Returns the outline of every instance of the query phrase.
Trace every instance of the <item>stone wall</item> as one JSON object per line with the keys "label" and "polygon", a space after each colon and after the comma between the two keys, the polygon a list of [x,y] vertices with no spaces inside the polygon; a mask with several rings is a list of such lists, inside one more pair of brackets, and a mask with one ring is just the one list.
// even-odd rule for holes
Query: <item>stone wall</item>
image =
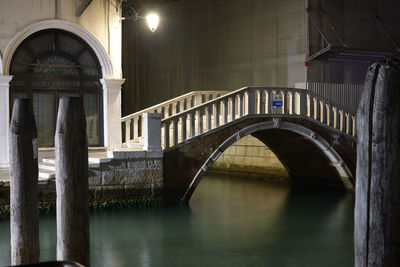
{"label": "stone wall", "polygon": [[275,181],[284,182],[289,182],[289,176],[285,168],[273,152],[264,144],[256,138],[250,135],[238,140],[238,141],[222,153],[218,160],[212,165],[212,171],[217,172],[229,172],[229,174],[237,176],[258,178]]}
{"label": "stone wall", "polygon": [[[113,151],[108,153],[108,158],[103,159],[99,159],[99,163],[90,163],[88,172],[89,186],[89,198],[91,203],[100,203],[115,200],[153,200],[160,199],[162,195],[163,183],[163,156],[162,152],[145,151]],[[38,185],[38,201],[42,206],[50,203],[54,204],[56,200],[56,188],[54,178],[47,180],[39,180]],[[0,209],[9,206],[10,190],[10,181],[0,181]]]}
{"label": "stone wall", "polygon": [[127,152],[113,152],[113,159],[108,162],[101,163],[97,166],[92,166],[89,170],[89,179],[90,197],[91,201],[99,202],[109,200],[134,199],[153,199],[161,197],[163,186],[163,173],[162,152],[149,152],[143,151]]}

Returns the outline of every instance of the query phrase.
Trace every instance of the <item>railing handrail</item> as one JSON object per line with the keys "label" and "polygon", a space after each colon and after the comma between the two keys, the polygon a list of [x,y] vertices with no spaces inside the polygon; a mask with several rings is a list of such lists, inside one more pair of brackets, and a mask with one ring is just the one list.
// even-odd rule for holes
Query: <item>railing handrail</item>
{"label": "railing handrail", "polygon": [[205,102],[201,104],[186,110],[175,114],[167,118],[162,119],[161,121],[169,120],[171,119],[172,121],[174,117],[178,117],[185,114],[186,113],[188,114],[196,110],[203,108],[203,107],[208,105],[213,104],[225,98],[229,98],[228,99],[232,96],[233,96],[239,92],[243,91],[243,92],[250,88],[248,87],[243,87],[241,88],[236,90],[211,100]]}
{"label": "railing handrail", "polygon": [[168,117],[161,120],[162,122],[167,121],[173,121],[177,117],[181,116],[185,114],[189,114],[202,108],[206,106],[214,104],[224,99],[228,99],[233,96],[239,93],[244,92],[248,90],[266,90],[275,91],[273,90],[292,92],[304,93],[317,98],[345,112],[354,116],[356,115],[348,110],[342,105],[336,103],[326,98],[324,98],[316,93],[305,89],[296,88],[282,87],[259,87],[249,86],[247,87],[243,87],[221,96],[211,100],[205,102],[201,104]]}
{"label": "railing handrail", "polygon": [[[125,131],[125,142],[126,146],[132,145],[140,139],[143,133],[141,129],[142,115],[146,112],[150,113],[157,112],[162,113],[161,126],[164,136],[164,148],[171,148],[170,137],[173,138],[173,145],[198,135],[247,115],[256,114],[265,114],[270,116],[283,115],[290,117],[303,117],[318,121],[345,133],[354,136],[356,115],[345,107],[312,91],[298,88],[272,87],[243,87],[230,92],[224,91],[194,91],[130,115],[121,119],[122,126]],[[274,104],[276,100],[282,101],[280,105]]]}
{"label": "railing handrail", "polygon": [[123,122],[133,118],[141,115],[142,114],[150,111],[151,112],[155,110],[163,107],[175,102],[177,102],[183,99],[193,96],[214,93],[212,94],[225,93],[230,91],[218,90],[209,91],[205,90],[201,90],[203,91],[192,91],[183,95],[181,95],[172,99],[165,101],[161,103],[144,109],[131,114],[123,117],[121,118],[121,122]]}

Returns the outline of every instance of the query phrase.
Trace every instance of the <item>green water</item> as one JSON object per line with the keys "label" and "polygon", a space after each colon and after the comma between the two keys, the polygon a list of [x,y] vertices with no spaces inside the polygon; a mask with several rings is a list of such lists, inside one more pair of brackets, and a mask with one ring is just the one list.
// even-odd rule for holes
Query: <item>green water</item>
{"label": "green water", "polygon": [[[91,256],[92,266],[252,266],[333,266],[338,267],[353,266],[353,216],[354,196],[350,194],[324,194],[294,193],[287,187],[270,185],[263,182],[209,175],[201,181],[192,198],[188,207],[112,210],[92,213],[90,219],[91,243]],[[56,224],[54,215],[41,216],[40,228],[41,260],[54,260],[56,256]],[[2,220],[0,224],[0,266],[10,264],[9,227],[9,220]]]}

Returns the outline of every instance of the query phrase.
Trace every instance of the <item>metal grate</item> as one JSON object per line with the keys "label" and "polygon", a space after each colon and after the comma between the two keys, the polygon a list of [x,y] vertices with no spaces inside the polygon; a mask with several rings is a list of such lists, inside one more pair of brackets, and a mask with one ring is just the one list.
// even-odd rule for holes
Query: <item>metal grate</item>
{"label": "metal grate", "polygon": [[353,114],[356,114],[361,95],[363,88],[363,84],[347,84],[325,83],[308,82],[304,83],[296,83],[294,87],[301,89],[305,89],[309,90],[322,97],[331,101],[342,105]]}

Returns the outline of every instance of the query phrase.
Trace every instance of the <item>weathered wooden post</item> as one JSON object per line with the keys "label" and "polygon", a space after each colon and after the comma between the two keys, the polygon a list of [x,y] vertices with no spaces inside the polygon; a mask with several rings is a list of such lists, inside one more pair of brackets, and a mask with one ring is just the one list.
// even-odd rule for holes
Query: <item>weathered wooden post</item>
{"label": "weathered wooden post", "polygon": [[14,102],[10,127],[9,144],[10,172],[10,204],[11,214],[10,218],[11,240],[11,264],[16,265],[32,263],[39,261],[39,232],[38,209],[37,191],[38,175],[38,157],[37,136],[36,127],[31,100],[27,99],[16,99]]}
{"label": "weathered wooden post", "polygon": [[357,115],[357,134],[358,138],[357,155],[356,195],[355,214],[355,229],[354,233],[355,249],[355,267],[374,266],[400,266],[400,139],[400,66],[398,61],[387,60],[374,63],[369,67],[363,93]]}
{"label": "weathered wooden post", "polygon": [[86,123],[83,105],[81,99],[77,97],[64,97],[60,99],[57,121],[55,139],[56,166],[57,216],[57,260],[70,260],[78,262],[86,266],[90,265],[89,221],[88,198],[88,146],[86,130]]}

